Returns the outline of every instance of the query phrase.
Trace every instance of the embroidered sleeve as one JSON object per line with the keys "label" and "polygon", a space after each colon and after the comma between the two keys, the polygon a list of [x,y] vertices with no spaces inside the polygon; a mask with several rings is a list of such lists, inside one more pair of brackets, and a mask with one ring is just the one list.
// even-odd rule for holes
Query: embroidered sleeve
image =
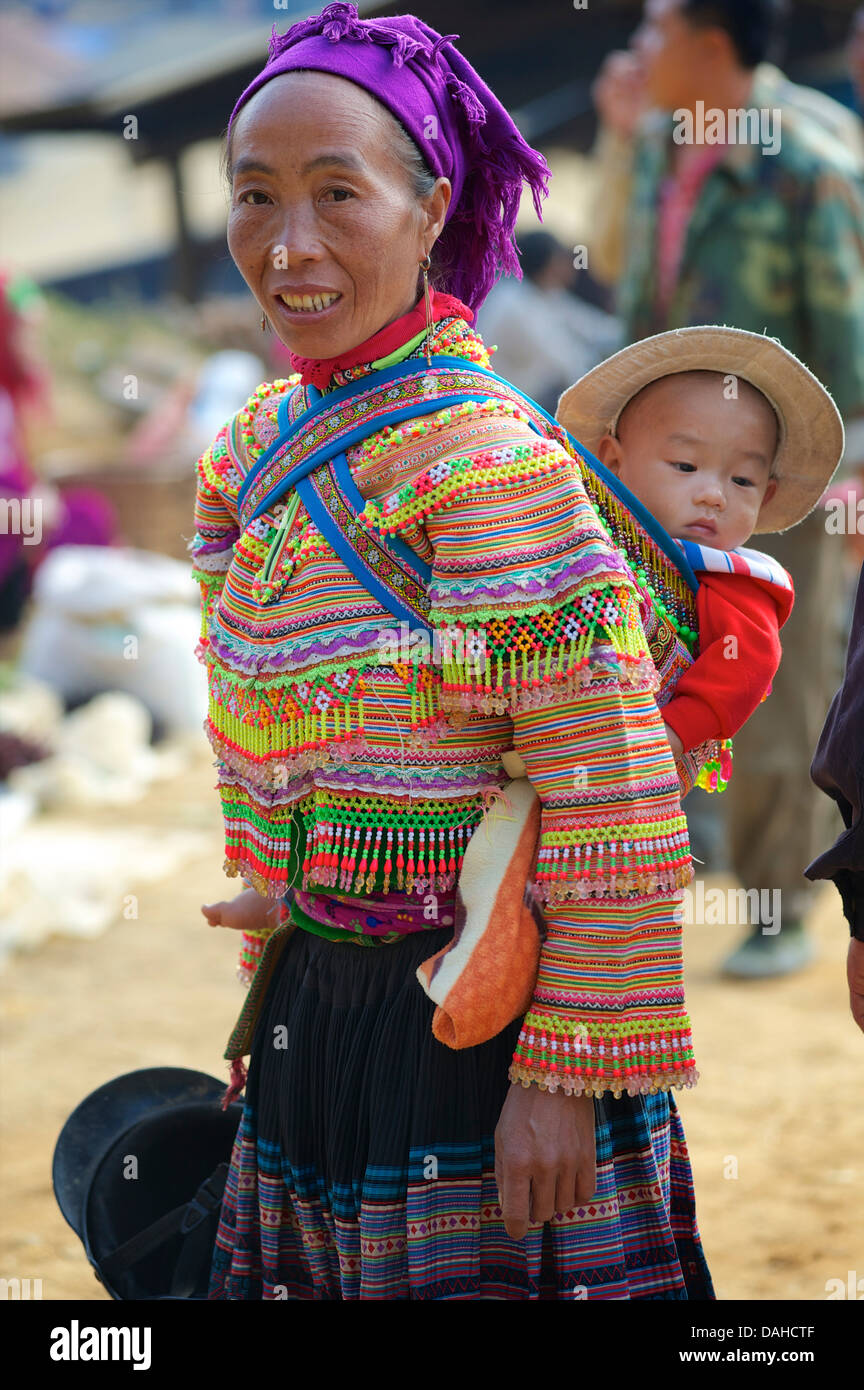
{"label": "embroidered sleeve", "polygon": [[473,711],[510,713],[515,746],[542,801],[535,883],[548,923],[532,1005],[524,1021],[510,1071],[512,1081],[586,1094],[655,1091],[695,1080],[689,1022],[683,1003],[680,890],[692,876],[686,821],[681,811],[678,778],[654,695],[658,680],[641,625],[639,595],[631,573],[609,541],[584,491],[578,464],[556,442],[540,438],[514,423],[509,444],[437,464],[381,509],[376,519],[392,530],[422,518],[434,552],[431,619],[435,628],[453,631],[452,662],[444,665],[443,703],[457,720]]}
{"label": "embroidered sleeve", "polygon": [[238,412],[227,421],[198,460],[195,511],[195,534],[189,546],[193,577],[200,585],[202,597],[202,642],[206,641],[206,628],[225,581],[241,531],[238,519],[237,495],[246,472],[276,435],[278,406],[282,396],[297,378],[262,383]]}
{"label": "embroidered sleeve", "polygon": [[542,815],[535,884],[548,922],[532,1003],[521,1030],[510,1070],[511,1080],[576,1093],[649,1092],[695,1081],[690,1025],[685,1008],[682,975],[680,889],[692,876],[686,822],[681,812],[675,767],[652,692],[601,676],[564,704],[522,712],[514,716],[514,744],[542,801]]}
{"label": "embroidered sleeve", "polygon": [[228,421],[198,460],[195,511],[195,534],[189,548],[191,556],[193,577],[200,585],[202,600],[202,640],[206,639],[206,628],[222,587],[233,556],[233,547],[240,534],[235,503],[236,492],[241,479],[232,462],[229,446],[233,422]]}

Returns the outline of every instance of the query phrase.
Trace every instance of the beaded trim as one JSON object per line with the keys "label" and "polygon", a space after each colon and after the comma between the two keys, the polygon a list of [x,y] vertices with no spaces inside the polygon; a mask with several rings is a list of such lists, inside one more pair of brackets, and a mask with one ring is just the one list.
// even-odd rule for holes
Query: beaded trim
{"label": "beaded trim", "polygon": [[392,887],[408,893],[452,889],[456,885],[467,843],[483,815],[474,798],[412,804],[392,798],[368,797],[360,807],[352,798],[324,790],[317,793],[315,806],[306,814],[307,850],[303,864],[304,886],[311,881],[347,892],[374,892],[380,871],[381,891],[386,894]]}
{"label": "beaded trim", "polygon": [[[375,793],[362,798],[323,787],[289,804],[266,805],[253,799],[247,787],[222,781],[221,788],[226,825],[226,859],[223,868],[229,877],[243,876],[263,897],[282,897],[287,889],[293,839],[299,834],[303,841],[302,880],[299,885],[304,889],[317,885],[348,893],[388,893],[391,889],[412,893],[454,890],[467,845],[484,814],[476,796],[421,801]],[[257,853],[258,842],[266,858]]]}
{"label": "beaded trim", "polygon": [[[620,898],[632,894],[653,894],[672,891],[690,882],[693,875],[686,818],[683,814],[671,821],[647,822],[625,826],[580,825],[543,832],[535,874],[541,900],[548,903],[608,897]],[[624,838],[622,830],[630,831],[632,838]]]}
{"label": "beaded trim", "polygon": [[561,1090],[567,1094],[600,1096],[609,1091],[618,1099],[624,1093],[632,1096],[694,1085],[698,1078],[694,1060],[689,1016],[682,1013],[673,1018],[645,1015],[608,1022],[594,1020],[573,1022],[560,1016],[530,1010],[520,1032],[509,1074],[511,1081],[537,1085],[545,1091]]}
{"label": "beaded trim", "polygon": [[[549,441],[539,439],[536,443],[489,450],[472,456],[443,460],[435,463],[414,481],[390,496],[384,506],[373,500],[368,501],[360,517],[364,524],[385,534],[394,534],[437,510],[459,496],[521,477],[541,477],[552,472],[567,471],[572,467],[569,459],[556,453],[550,456]],[[446,409],[435,415],[412,423],[408,437],[417,437],[451,423],[456,410]],[[404,443],[402,430],[393,430],[393,445]],[[519,413],[513,408],[505,413],[513,415]],[[500,402],[498,408],[502,411],[507,402]]]}

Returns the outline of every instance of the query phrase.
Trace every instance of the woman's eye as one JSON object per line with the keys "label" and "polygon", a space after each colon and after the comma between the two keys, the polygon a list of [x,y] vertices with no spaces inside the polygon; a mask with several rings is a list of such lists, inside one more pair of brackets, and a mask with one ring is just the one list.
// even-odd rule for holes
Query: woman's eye
{"label": "woman's eye", "polygon": [[267,199],[268,195],[261,190],[255,190],[253,189],[239,195],[238,203],[256,206],[261,204],[257,202],[249,204],[249,199]]}
{"label": "woman's eye", "polygon": [[332,196],[335,201],[343,202],[353,196],[351,191],[341,187],[326,190],[325,196]]}

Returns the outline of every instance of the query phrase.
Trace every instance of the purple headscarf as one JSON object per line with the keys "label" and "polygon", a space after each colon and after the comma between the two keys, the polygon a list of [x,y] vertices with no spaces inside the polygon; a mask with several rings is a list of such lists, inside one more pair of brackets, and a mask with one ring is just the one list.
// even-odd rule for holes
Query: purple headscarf
{"label": "purple headscarf", "polygon": [[453,189],[445,226],[437,245],[444,281],[438,285],[477,311],[501,273],[521,275],[513,234],[524,180],[531,188],[535,210],[541,218],[541,198],[548,193],[549,170],[544,157],[525,142],[507,112],[451,41],[459,35],[441,36],[411,14],[380,20],[360,20],[354,3],[330,3],[317,15],[291,26],[283,36],[272,33],[267,64],[242,94],[232,113],[228,133],[244,103],[273,77],[296,69],[312,69],[347,78],[368,91],[400,121],[423,154],[433,174],[449,178]]}

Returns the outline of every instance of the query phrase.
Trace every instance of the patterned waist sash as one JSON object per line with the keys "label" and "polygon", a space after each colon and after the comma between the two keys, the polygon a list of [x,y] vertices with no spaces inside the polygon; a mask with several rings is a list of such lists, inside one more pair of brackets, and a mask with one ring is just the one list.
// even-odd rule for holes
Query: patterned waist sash
{"label": "patterned waist sash", "polygon": [[354,897],[295,891],[290,910],[299,927],[332,940],[355,940],[357,945],[378,945],[391,944],[409,934],[452,926],[454,922],[455,889],[449,893],[429,895],[429,901],[398,892],[386,895]]}

